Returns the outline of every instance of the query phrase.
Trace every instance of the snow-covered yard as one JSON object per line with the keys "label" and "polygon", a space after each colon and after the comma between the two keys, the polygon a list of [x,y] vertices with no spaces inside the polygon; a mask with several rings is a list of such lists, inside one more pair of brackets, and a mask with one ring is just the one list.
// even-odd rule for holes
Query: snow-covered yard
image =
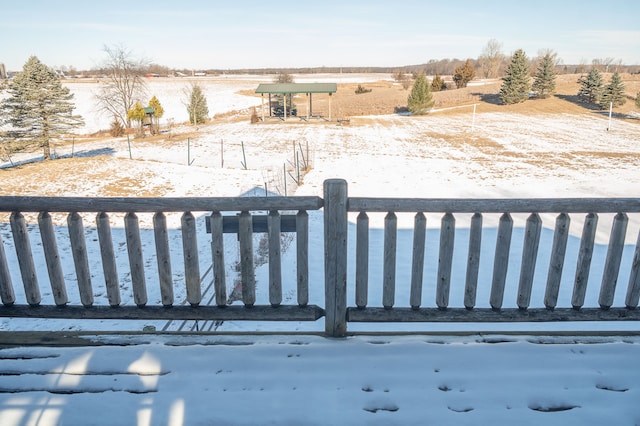
{"label": "snow-covered yard", "polygon": [[[260,336],[144,337],[139,345],[68,348],[37,347],[0,349],[0,425],[90,424],[189,425],[212,424],[584,424],[640,424],[638,394],[640,343],[636,324],[562,324],[563,330],[623,330],[621,337],[444,336],[362,336],[336,340],[304,335]],[[295,149],[308,154],[312,167],[298,186],[288,176],[288,195],[320,195],[325,178],[344,178],[352,196],[393,197],[510,198],[543,197],[640,197],[640,125],[616,120],[607,132],[607,118],[594,113],[549,115],[483,113],[479,107],[477,114],[434,114],[424,117],[386,116],[352,118],[350,127],[327,123],[269,123],[252,125],[247,121],[220,121],[200,128],[186,140],[177,129],[172,139],[152,142],[122,138],[60,145],[54,151],[62,159],[52,163],[61,178],[51,179],[51,171],[27,173],[29,167],[0,170],[2,195],[13,195],[2,188],[19,188],[19,195],[106,196],[127,192],[134,196],[215,196],[264,195],[264,189],[284,194],[284,167],[290,171]],[[2,332],[21,330],[142,329],[146,324],[161,329],[165,324],[6,320],[0,321]],[[310,303],[323,304],[322,212],[310,212]],[[259,105],[259,98],[239,96],[234,91],[255,87],[254,81],[230,84],[220,80],[208,89],[210,113]],[[105,304],[94,216],[86,215],[85,224],[97,303]],[[323,331],[322,320],[317,324],[222,323],[218,331]],[[591,288],[597,292],[612,219],[605,214],[600,219]],[[371,216],[371,288],[379,284],[382,216]],[[0,230],[18,300],[22,300],[19,271],[8,223],[0,223]],[[122,298],[131,297],[121,217],[115,217],[113,243],[121,251]],[[179,87],[163,84],[157,94],[176,123],[180,121]],[[400,243],[399,262],[404,265],[410,252],[412,215],[399,215]],[[67,280],[75,279],[63,219],[59,218],[58,236]],[[630,215],[623,262],[630,263],[640,226],[640,217]],[[203,212],[198,214],[201,272],[211,264]],[[169,217],[171,248],[181,260],[180,217]],[[154,247],[150,216],[140,215],[145,252],[152,258]],[[573,218],[567,264],[574,264],[582,217]],[[546,215],[539,256],[548,258],[554,217]],[[258,303],[266,301],[267,266],[256,269]],[[184,299],[184,268],[178,262],[174,265],[176,300]],[[546,275],[543,267],[537,274],[532,303],[541,305]],[[81,114],[92,109],[88,85],[76,92]],[[226,257],[230,276],[237,253],[236,237],[228,236]],[[38,263],[44,302],[52,303],[44,261]],[[518,251],[525,217],[514,217],[514,247]],[[294,270],[295,250],[284,252],[283,275]],[[37,260],[43,257],[36,225],[29,229]],[[398,330],[400,326],[349,325],[350,330]],[[284,278],[284,298],[294,298],[295,277]],[[427,260],[425,282],[432,281],[437,259]],[[145,271],[151,284],[157,275],[155,261],[149,261]],[[621,277],[616,302],[623,298],[628,277]],[[13,156],[12,162],[29,162],[38,153]],[[408,288],[397,287],[397,300],[407,303]],[[436,231],[441,218],[428,216],[428,229]],[[571,289],[572,274],[568,270],[560,287]],[[465,258],[465,243],[456,244],[456,258]],[[450,327],[442,324],[438,330],[464,329],[477,331],[477,326]],[[159,290],[149,284],[150,300],[159,300]],[[459,304],[462,288],[452,288],[452,300]],[[348,275],[350,305],[353,299],[353,272]],[[462,233],[468,218],[460,217],[455,224]],[[433,293],[425,290],[425,304],[433,305]],[[87,130],[107,127],[103,123],[87,123]],[[490,231],[497,218],[488,217],[484,224]],[[428,325],[414,325],[409,329],[432,330]],[[437,233],[426,244],[437,248]],[[381,303],[374,288],[371,304]],[[70,298],[77,303],[79,297],[70,289]]]}

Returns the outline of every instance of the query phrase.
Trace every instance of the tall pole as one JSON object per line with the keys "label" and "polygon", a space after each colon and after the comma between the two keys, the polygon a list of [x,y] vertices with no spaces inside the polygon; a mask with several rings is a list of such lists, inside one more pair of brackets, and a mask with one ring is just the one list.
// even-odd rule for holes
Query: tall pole
{"label": "tall pole", "polygon": [[609,118],[609,122],[608,126],[607,131],[609,131],[611,130],[612,116],[612,102],[610,102]]}

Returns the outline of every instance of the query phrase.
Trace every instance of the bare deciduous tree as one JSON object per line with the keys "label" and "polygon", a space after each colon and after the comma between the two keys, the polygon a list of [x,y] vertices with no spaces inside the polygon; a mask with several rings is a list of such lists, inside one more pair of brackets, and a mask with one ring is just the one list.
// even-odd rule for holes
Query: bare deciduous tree
{"label": "bare deciduous tree", "polygon": [[105,74],[106,80],[101,83],[99,91],[96,95],[99,110],[115,118],[127,127],[131,127],[131,120],[127,117],[127,113],[134,105],[145,97],[146,86],[143,77],[144,68],[148,65],[145,60],[134,57],[133,53],[121,45],[115,45],[111,47],[104,45],[103,50],[107,56],[101,68]]}
{"label": "bare deciduous tree", "polygon": [[497,77],[501,66],[506,56],[502,52],[502,43],[495,39],[490,39],[478,59],[483,77],[488,78],[493,78]]}

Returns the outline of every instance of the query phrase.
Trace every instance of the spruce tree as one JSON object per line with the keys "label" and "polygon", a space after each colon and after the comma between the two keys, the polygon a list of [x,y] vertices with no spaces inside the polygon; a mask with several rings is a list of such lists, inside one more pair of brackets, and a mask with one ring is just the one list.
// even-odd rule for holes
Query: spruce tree
{"label": "spruce tree", "polygon": [[614,107],[620,106],[626,103],[626,99],[624,89],[624,85],[622,81],[618,72],[615,72],[612,76],[610,83],[605,86],[599,101],[599,105],[601,109],[607,109],[611,102]]}
{"label": "spruce tree", "polygon": [[501,100],[504,104],[512,104],[525,101],[528,97],[530,86],[529,68],[527,58],[525,53],[522,49],[518,49],[512,56],[511,61],[506,70],[502,85],[500,89],[499,96]]}
{"label": "spruce tree", "polygon": [[580,87],[577,95],[580,100],[586,103],[599,103],[603,88],[603,83],[601,73],[595,68],[590,70],[587,76],[581,76],[578,81]]}
{"label": "spruce tree", "polygon": [[547,53],[541,60],[536,71],[532,87],[532,91],[536,93],[537,97],[546,98],[555,93],[556,84],[555,86],[556,74],[554,68],[555,66],[553,58],[551,54]]}
{"label": "spruce tree", "polygon": [[416,77],[412,90],[408,97],[407,104],[409,111],[417,115],[425,114],[433,107],[435,102],[430,89],[430,85],[424,73],[419,73]]}
{"label": "spruce tree", "polygon": [[84,123],[82,117],[72,114],[75,107],[72,101],[73,96],[68,88],[63,87],[55,71],[40,62],[37,57],[33,56],[28,59],[23,68],[10,82],[7,89],[8,97],[2,103],[0,108],[6,117],[6,122],[12,126],[12,132],[17,138],[36,143],[43,148],[44,159],[51,159],[51,142]]}
{"label": "spruce tree", "polygon": [[205,122],[209,113],[206,98],[200,85],[194,82],[190,87],[185,90],[186,99],[184,103],[187,109],[189,116],[189,122],[195,125],[200,124]]}

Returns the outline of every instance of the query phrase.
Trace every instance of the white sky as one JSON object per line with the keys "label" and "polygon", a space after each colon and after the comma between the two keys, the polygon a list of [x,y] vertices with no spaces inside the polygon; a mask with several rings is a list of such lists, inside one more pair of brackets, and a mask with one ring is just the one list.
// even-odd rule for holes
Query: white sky
{"label": "white sky", "polygon": [[187,2],[168,1],[136,2],[116,0],[104,2],[34,0],[29,2],[4,2],[0,8],[0,60],[11,70],[19,70],[30,55],[35,55],[50,66],[72,65],[79,69],[90,69],[104,58],[102,46],[120,44],[153,62],[175,68],[243,68],[341,66],[396,66],[425,63],[432,59],[477,57],[491,38],[503,43],[503,52],[507,55],[521,47],[530,56],[534,56],[542,49],[553,49],[566,64],[589,63],[595,58],[613,58],[629,65],[640,63],[640,2],[629,0],[613,0],[606,3],[577,0],[523,2],[487,1],[427,2],[417,0],[385,1],[342,1],[328,0],[320,2],[287,1],[269,2],[246,0],[239,2],[194,0]]}

